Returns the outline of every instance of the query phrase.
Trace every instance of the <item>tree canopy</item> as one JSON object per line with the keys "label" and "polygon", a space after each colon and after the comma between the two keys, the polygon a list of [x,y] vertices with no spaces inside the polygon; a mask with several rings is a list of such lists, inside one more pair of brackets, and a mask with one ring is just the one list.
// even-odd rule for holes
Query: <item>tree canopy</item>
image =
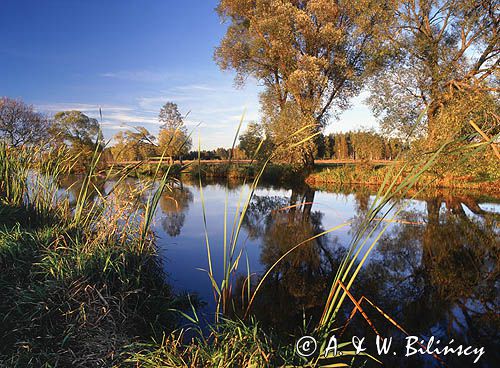
{"label": "tree canopy", "polygon": [[59,112],[54,115],[51,130],[54,140],[68,144],[70,146],[78,146],[82,145],[89,146],[93,146],[96,142],[100,129],[97,119],[91,118],[80,111],[72,110],[70,111],[63,111]]}
{"label": "tree canopy", "polygon": [[[384,2],[368,0],[356,1],[344,1],[318,0],[311,1],[261,0],[254,1],[234,0],[221,0],[217,9],[222,18],[229,21],[229,27],[215,54],[215,58],[221,69],[234,69],[237,73],[236,81],[241,84],[250,76],[260,81],[266,88],[261,98],[264,115],[269,119],[269,127],[285,120],[280,114],[293,115],[296,119],[286,122],[287,127],[297,130],[312,123],[317,124],[316,130],[326,125],[333,105],[340,109],[346,108],[351,97],[359,92],[367,76],[377,69],[383,57],[377,36],[379,27],[387,17]],[[300,154],[307,162],[311,156],[310,148],[301,148]],[[280,130],[276,129],[273,134],[277,140]]]}
{"label": "tree canopy", "polygon": [[[245,153],[246,157],[251,158],[255,157],[258,158],[262,158],[268,156],[272,148],[269,140],[266,136],[262,125],[255,122],[251,122],[243,133],[239,138],[239,148]],[[256,151],[258,150],[260,144],[259,152]]]}
{"label": "tree canopy", "polygon": [[62,111],[55,114],[53,118],[50,131],[52,144],[61,146],[66,145],[70,151],[77,159],[77,169],[81,169],[88,166],[95,150],[97,149],[101,151],[105,148],[102,135],[99,124],[97,120],[89,117],[80,111],[73,110],[69,111]]}
{"label": "tree canopy", "polygon": [[159,115],[159,122],[164,124],[162,124],[161,128],[166,129],[184,129],[184,120],[180,112],[179,112],[177,104],[171,102],[167,102],[161,107]]}
{"label": "tree canopy", "polygon": [[33,106],[25,104],[23,101],[5,97],[0,98],[0,140],[4,140],[9,145],[15,147],[30,144],[41,144],[48,139],[48,129],[51,122],[43,115],[35,111]]}
{"label": "tree canopy", "polygon": [[[372,94],[369,101],[376,115],[380,117],[382,125],[386,132],[397,132],[401,134],[407,134],[412,131],[419,112],[426,110],[425,120],[426,124],[420,133],[430,141],[435,141],[449,135],[451,126],[448,121],[453,110],[462,121],[462,126],[468,122],[477,110],[477,104],[471,104],[469,110],[462,102],[480,94],[483,101],[491,100],[495,92],[498,100],[498,72],[500,48],[499,22],[500,18],[498,0],[428,0],[424,1],[410,0],[400,0],[393,10],[392,21],[387,23],[383,35],[394,56],[391,61],[373,81],[371,88]],[[490,113],[498,113],[498,103],[491,105]]]}
{"label": "tree canopy", "polygon": [[159,120],[163,124],[160,129],[158,141],[159,146],[158,151],[159,154],[174,157],[181,157],[189,152],[191,148],[192,142],[187,131],[183,118],[178,109],[178,105],[172,102],[168,102],[160,109]]}
{"label": "tree canopy", "polygon": [[114,136],[115,142],[114,146],[112,148],[113,159],[119,161],[127,161],[144,160],[155,155],[157,150],[154,144],[156,137],[151,134],[145,127],[136,127],[135,131],[129,130],[119,132]]}

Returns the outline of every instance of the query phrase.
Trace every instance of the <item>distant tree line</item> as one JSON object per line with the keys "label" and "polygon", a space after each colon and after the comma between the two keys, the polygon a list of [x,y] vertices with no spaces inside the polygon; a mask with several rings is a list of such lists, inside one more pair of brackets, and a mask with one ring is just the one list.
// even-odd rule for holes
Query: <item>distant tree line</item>
{"label": "distant tree line", "polygon": [[317,140],[317,144],[316,159],[334,159],[373,160],[391,160],[396,157],[403,147],[401,140],[396,138],[387,138],[377,133],[369,131],[355,131],[343,133],[333,133],[326,135],[321,134]]}
{"label": "distant tree line", "polygon": [[200,156],[201,160],[234,159],[243,159],[247,158],[244,151],[238,147],[231,149],[221,147],[211,150],[203,150],[199,152],[192,149],[192,142],[183,117],[175,103],[168,102],[161,108],[158,119],[161,124],[158,137],[150,133],[145,127],[137,126],[116,133],[108,146],[105,141],[100,128],[98,120],[90,117],[79,111],[74,110],[58,112],[51,116],[35,111],[34,107],[25,103],[21,100],[4,97],[0,99],[0,140],[11,147],[18,148],[25,146],[36,146],[42,149],[50,147],[66,149],[71,156],[75,158],[75,169],[84,170],[89,164],[95,152],[100,152],[104,160],[108,162],[140,161],[162,156],[174,159],[196,160]]}
{"label": "distant tree line", "polygon": [[185,156],[187,160],[196,160],[199,158],[202,160],[229,160],[227,159],[240,160],[247,159],[249,158],[241,148],[237,147],[233,149],[220,147],[212,150],[191,151]]}
{"label": "distant tree line", "polygon": [[[162,107],[159,114],[159,120],[162,124],[157,138],[144,127],[139,126],[116,133],[110,146],[106,148],[97,120],[89,117],[80,111],[61,111],[50,117],[35,111],[33,107],[18,100],[4,98],[0,99],[0,138],[9,145],[15,147],[26,145],[64,147],[74,156],[79,158],[77,167],[82,169],[86,167],[95,150],[102,151],[104,158],[108,161],[120,162],[145,160],[161,156],[177,159],[197,160],[199,156],[202,160],[259,159],[266,158],[275,147],[265,136],[261,125],[251,122],[239,139],[239,145],[233,149],[220,147],[212,150],[191,150],[192,144],[182,116],[176,104],[169,102]],[[313,154],[315,159],[343,159],[366,160],[393,159],[402,147],[400,141],[395,138],[387,138],[375,132],[369,131],[356,131],[344,133],[320,134],[316,137]]]}

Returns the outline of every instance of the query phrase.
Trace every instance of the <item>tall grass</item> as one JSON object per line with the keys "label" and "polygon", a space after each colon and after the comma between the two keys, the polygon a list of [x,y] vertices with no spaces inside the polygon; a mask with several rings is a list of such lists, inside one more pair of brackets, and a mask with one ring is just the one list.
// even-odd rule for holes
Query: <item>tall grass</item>
{"label": "tall grass", "polygon": [[[223,239],[222,280],[216,280],[214,273],[211,248],[208,233],[205,203],[200,172],[199,179],[200,197],[201,197],[208,265],[206,272],[211,282],[215,298],[216,307],[215,318],[217,324],[220,320],[221,316],[227,315],[230,311],[234,280],[238,268],[243,255],[243,248],[238,249],[238,244],[242,226],[245,217],[253,196],[260,180],[267,166],[274,157],[274,153],[269,155],[248,185],[248,193],[241,192],[236,205],[236,210],[231,222],[228,213],[229,183],[226,184],[226,192],[224,204],[223,235]],[[305,132],[315,125],[309,125],[299,129],[290,136],[286,141],[281,142],[276,146],[292,149],[302,144],[315,137],[318,133],[307,136],[299,141],[294,143],[290,143],[291,140]],[[231,151],[233,153],[240,128],[244,119],[243,115],[238,126]],[[257,157],[264,142],[264,137],[259,143],[254,155],[254,159]],[[242,186],[245,187],[247,183],[248,177],[244,177]],[[247,267],[247,275],[250,275],[250,269]],[[230,167],[232,158],[230,155],[229,162]],[[199,164],[202,159],[199,153]],[[232,222],[231,229],[228,228]]]}
{"label": "tall grass", "polygon": [[[154,235],[151,231],[160,197],[170,182],[171,164],[163,171],[163,155],[150,180],[132,192],[122,186],[127,175],[138,166],[127,167],[117,173],[112,168],[100,172],[101,150],[96,148],[73,207],[69,208],[67,197],[58,195],[57,178],[68,174],[74,160],[63,150],[48,154],[36,149],[14,150],[0,144],[0,209],[19,222],[13,227],[0,229],[0,307],[5,328],[1,337],[6,343],[0,349],[0,363],[9,366],[88,366],[122,364],[145,366],[271,366],[289,364],[305,364],[318,367],[326,363],[319,357],[307,362],[293,354],[293,347],[279,344],[279,338],[265,333],[251,315],[254,300],[271,272],[293,252],[314,239],[349,225],[343,222],[293,246],[269,268],[254,289],[250,286],[251,271],[240,241],[242,225],[254,194],[266,168],[275,156],[270,154],[251,178],[245,177],[242,184],[249,189],[240,193],[234,216],[229,217],[229,190],[225,191],[221,278],[217,280],[208,228],[201,174],[199,178],[208,266],[206,272],[211,282],[216,304],[215,324],[209,327],[208,335],[187,330],[164,334],[175,320],[170,310],[186,308],[186,303],[178,301],[164,282],[154,245]],[[379,240],[394,218],[403,210],[405,202],[399,203],[394,199],[407,196],[414,197],[426,187],[414,191],[420,179],[444,157],[462,155],[450,167],[461,165],[474,155],[488,148],[499,136],[480,141],[481,135],[477,134],[448,142],[420,157],[405,157],[402,166],[393,165],[387,170],[382,183],[365,217],[357,227],[345,256],[330,286],[323,313],[313,333],[324,336],[343,323],[338,314],[347,299],[355,303],[355,310],[366,316],[360,304],[362,291],[352,290],[359,274]],[[246,315],[244,321],[228,318],[232,311],[236,275],[242,263],[246,264]],[[40,229],[22,226],[20,219],[31,211],[36,218],[52,218],[57,222],[41,221]],[[293,148],[314,137],[310,135],[296,143],[290,142],[311,127],[304,127],[278,146]],[[94,183],[98,176],[114,183],[109,190],[101,192]],[[352,354],[345,343],[342,348],[345,355]],[[152,336],[157,343],[145,344]],[[262,140],[255,154],[256,158],[262,145]]]}
{"label": "tall grass", "polygon": [[28,207],[37,217],[46,218],[64,210],[58,197],[58,181],[60,177],[69,173],[74,162],[66,150],[61,148],[44,149],[40,147],[28,147],[12,148],[0,142],[0,194],[4,202],[11,206]]}
{"label": "tall grass", "polygon": [[[150,228],[153,222],[158,200],[169,181],[169,169],[161,176],[159,185],[155,186],[156,176],[133,190],[123,185],[128,173],[136,167],[128,167],[115,174],[113,168],[101,170],[102,149],[97,149],[97,145],[77,193],[75,202],[70,208],[69,193],[63,194],[59,186],[59,179],[69,172],[75,160],[67,151],[25,147],[17,150],[0,144],[0,281],[0,312],[2,327],[0,331],[0,366],[109,366],[123,358],[120,354],[126,345],[158,336],[174,326],[177,316],[168,310],[175,308],[184,308],[184,299],[174,295],[167,284],[159,261]],[[99,178],[112,183],[111,188],[101,192],[95,184]],[[160,172],[160,164],[155,172]]]}
{"label": "tall grass", "polygon": [[[347,296],[354,305],[354,311],[359,312],[366,318],[370,326],[374,327],[357,301],[362,299],[353,297],[350,291],[356,279],[377,243],[393,221],[405,207],[408,201],[398,202],[397,198],[406,198],[417,185],[420,179],[442,159],[460,154],[460,158],[453,160],[449,166],[450,170],[464,164],[473,156],[483,151],[493,144],[498,139],[498,135],[488,140],[481,141],[482,134],[475,133],[468,136],[446,142],[437,149],[422,156],[414,157],[400,157],[404,163],[400,168],[397,162],[393,163],[386,172],[376,196],[361,223],[357,228],[348,247],[347,253],[333,279],[320,321],[315,329],[315,333],[322,335],[324,343],[321,347],[321,354],[310,364],[320,365],[328,336],[340,322],[337,316]],[[350,223],[343,223],[305,240],[292,247],[275,262],[262,277],[249,300],[246,314],[248,315],[256,295],[273,269],[290,254],[311,240],[348,225]],[[413,199],[427,187],[433,185],[432,180],[420,186],[407,200]],[[394,321],[390,320],[394,324],[400,328]],[[389,221],[384,221],[389,217]]]}

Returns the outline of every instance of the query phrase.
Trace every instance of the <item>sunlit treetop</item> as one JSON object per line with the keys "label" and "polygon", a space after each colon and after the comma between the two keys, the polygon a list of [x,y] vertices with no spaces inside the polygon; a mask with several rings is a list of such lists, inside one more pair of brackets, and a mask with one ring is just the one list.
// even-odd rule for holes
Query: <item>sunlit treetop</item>
{"label": "sunlit treetop", "polygon": [[222,18],[229,22],[229,28],[215,54],[215,58],[222,69],[234,69],[237,73],[236,82],[242,84],[250,75],[262,82],[266,88],[266,96],[274,101],[282,109],[287,101],[294,101],[303,113],[312,116],[318,123],[325,124],[331,107],[335,104],[343,109],[347,106],[349,98],[358,93],[366,76],[376,70],[384,56],[378,36],[380,25],[385,22],[389,14],[385,10],[386,2],[369,0],[353,1],[312,0],[308,1],[262,0],[222,0],[217,9]]}

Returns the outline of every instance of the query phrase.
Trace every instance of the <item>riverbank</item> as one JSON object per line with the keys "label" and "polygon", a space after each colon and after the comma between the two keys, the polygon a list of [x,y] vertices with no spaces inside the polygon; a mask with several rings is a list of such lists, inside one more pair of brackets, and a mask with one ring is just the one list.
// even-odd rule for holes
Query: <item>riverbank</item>
{"label": "riverbank", "polygon": [[[79,231],[61,227],[59,222],[48,222],[25,207],[14,207],[0,204],[0,314],[3,321],[0,330],[0,367],[60,367],[135,366],[148,367],[217,366],[231,362],[236,366],[273,366],[272,361],[284,363],[280,355],[270,356],[279,347],[252,321],[245,323],[238,320],[225,320],[213,328],[212,333],[205,337],[197,332],[175,329],[182,325],[177,311],[190,310],[196,303],[195,299],[175,295],[165,282],[165,278],[152,246],[141,249],[128,242],[119,244],[110,242],[96,246],[95,239]],[[291,355],[292,348],[282,347]]]}
{"label": "riverbank", "polygon": [[[379,162],[356,162],[352,161],[338,162],[317,161],[312,173],[304,172],[292,165],[279,163],[269,163],[263,171],[261,179],[263,181],[278,183],[288,183],[298,184],[305,183],[316,188],[328,186],[351,185],[369,185],[378,186],[382,184],[391,163],[387,161]],[[170,166],[164,165],[162,171],[169,169],[169,175],[173,177],[189,176],[196,179],[201,176],[203,178],[228,179],[253,179],[260,171],[261,167],[258,163],[244,162],[229,163],[225,162],[202,162],[193,161],[181,166],[178,162]],[[439,176],[439,174],[427,173],[419,179],[417,187],[426,186],[436,188],[451,188],[477,190],[485,191],[492,194],[500,194],[500,175],[493,170],[487,173],[476,173],[464,175],[453,175]],[[155,174],[157,166],[150,164],[143,164],[130,171],[130,176],[135,177],[150,176]],[[398,183],[404,179],[404,175],[398,178]]]}
{"label": "riverbank", "polygon": [[186,303],[172,292],[166,284],[152,243],[141,249],[135,241],[114,241],[104,236],[103,231],[114,231],[109,228],[91,232],[73,228],[56,216],[50,220],[43,218],[32,209],[24,206],[13,207],[5,204],[0,205],[0,312],[2,319],[0,357],[0,365],[13,367],[72,366],[109,366],[120,358],[127,345],[156,338],[161,338],[163,332],[173,330],[179,317],[169,309],[186,307]]}
{"label": "riverbank", "polygon": [[[368,185],[379,186],[383,183],[389,168],[388,166],[374,165],[367,164],[365,165],[339,165],[324,167],[319,167],[305,178],[305,182],[309,185],[316,188],[344,185]],[[427,173],[419,179],[415,187],[449,188],[479,190],[493,194],[500,194],[500,180],[498,173],[495,175],[454,175],[440,176]],[[404,175],[396,179],[396,183],[400,183],[404,179]]]}
{"label": "riverbank", "polygon": [[[225,162],[205,162],[201,161],[200,163],[196,162],[192,162],[184,164],[176,163],[170,166],[164,165],[160,171],[165,172],[169,169],[169,176],[176,177],[186,176],[197,179],[201,176],[203,178],[223,179],[227,178],[232,179],[253,179],[259,172],[261,167],[258,163],[244,162],[229,163]],[[303,183],[307,173],[300,172],[291,165],[274,163],[271,163],[266,166],[260,180],[267,181],[271,181],[279,183]],[[129,176],[137,178],[145,176],[150,177],[155,174],[157,167],[153,164],[143,164],[130,171]]]}
{"label": "riverbank", "polygon": [[[273,366],[286,363],[283,354],[293,359],[293,345],[280,347],[278,339],[272,340],[253,321],[226,320],[210,325],[206,332],[191,323],[199,306],[198,297],[175,293],[167,282],[155,243],[155,236],[150,229],[151,218],[156,209],[155,193],[161,194],[166,184],[165,180],[150,196],[151,186],[135,189],[118,186],[106,194],[92,184],[96,179],[91,168],[76,191],[76,201],[70,205],[70,192],[61,190],[57,183],[69,173],[69,168],[63,169],[60,157],[42,164],[52,168],[50,176],[37,174],[36,170],[47,172],[31,151],[21,150],[10,154],[0,145],[0,321],[0,367],[93,367],[222,366]],[[283,353],[272,355],[279,347]],[[136,199],[148,197],[145,203]]]}

